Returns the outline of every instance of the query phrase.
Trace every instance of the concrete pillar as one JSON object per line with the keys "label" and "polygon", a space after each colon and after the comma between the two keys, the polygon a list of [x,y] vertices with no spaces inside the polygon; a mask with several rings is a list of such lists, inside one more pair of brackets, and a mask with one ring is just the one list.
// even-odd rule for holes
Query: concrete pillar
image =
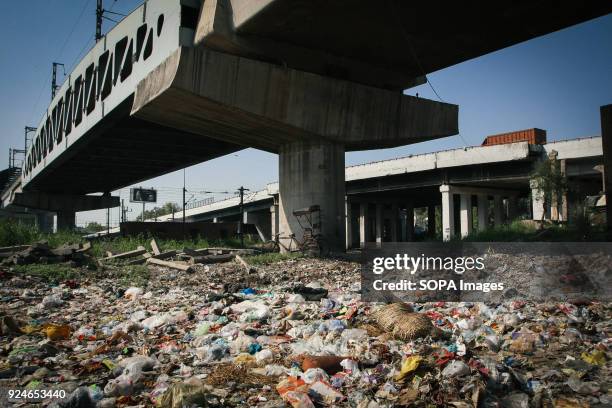
{"label": "concrete pillar", "polygon": [[383,204],[377,202],[376,207],[376,218],[375,222],[376,234],[376,242],[378,245],[382,244],[383,240],[383,228],[384,224],[383,215]]}
{"label": "concrete pillar", "polygon": [[414,207],[413,203],[409,202],[406,205],[406,241],[410,242],[414,240]]}
{"label": "concrete pillar", "polygon": [[508,199],[508,222],[510,223],[518,217],[518,197],[516,196],[510,196]]}
{"label": "concrete pillar", "polygon": [[352,238],[352,212],[351,203],[347,195],[345,198],[345,218],[346,216],[345,223],[345,231],[346,243],[345,247],[348,251],[353,245]]}
{"label": "concrete pillar", "polygon": [[279,233],[279,208],[278,204],[274,204],[270,207],[271,227],[271,231],[272,239],[275,239],[276,237]]}
{"label": "concrete pillar", "polygon": [[366,203],[360,203],[359,225],[360,233],[360,248],[364,248],[368,238],[369,227],[369,223],[368,204]]}
{"label": "concrete pillar", "polygon": [[294,233],[297,240],[303,240],[303,231],[296,218],[293,214],[294,211],[316,205],[320,206],[320,232],[329,250],[334,251],[344,251],[346,242],[345,237],[344,213],[345,199],[345,154],[343,145],[324,141],[310,141],[289,143],[281,146],[279,153],[279,233],[283,239]]}
{"label": "concrete pillar", "polygon": [[45,233],[52,233],[54,228],[54,217],[53,213],[41,212],[36,214],[36,222],[38,230]]}
{"label": "concrete pillar", "polygon": [[[561,221],[566,222],[568,221],[569,213],[568,204],[568,200],[567,191],[565,191],[561,194],[560,207],[560,212],[559,216]],[[561,175],[562,174],[565,178],[567,174],[567,164],[565,159],[559,161]]]}
{"label": "concrete pillar", "polygon": [[66,230],[71,230],[75,229],[76,215],[75,211],[69,210],[57,211],[57,231]]}
{"label": "concrete pillar", "polygon": [[532,202],[532,219],[538,221],[543,219],[546,212],[544,206],[544,194],[542,190],[538,188],[534,181],[530,182]]}
{"label": "concrete pillar", "polygon": [[391,232],[391,241],[394,242],[398,242],[398,231],[399,217],[399,213],[398,204],[396,203],[392,203],[391,208],[390,224]]}
{"label": "concrete pillar", "polygon": [[443,185],[439,188],[442,195],[442,233],[443,241],[450,241],[454,236],[454,204],[452,191],[450,185]]}
{"label": "concrete pillar", "polygon": [[250,212],[244,211],[244,217],[243,222],[246,224],[253,224],[262,242],[265,242],[272,239],[272,229],[271,220],[265,210],[261,210],[257,211]]}
{"label": "concrete pillar", "polygon": [[428,234],[430,237],[434,237],[436,233],[436,208],[434,205],[430,205],[429,207],[428,205]]}
{"label": "concrete pillar", "polygon": [[472,231],[473,224],[472,219],[472,215],[471,194],[467,193],[462,193],[460,196],[460,220],[461,236],[464,237],[468,236]]}
{"label": "concrete pillar", "polygon": [[478,201],[477,205],[478,223],[478,231],[485,231],[488,227],[488,209],[489,205],[488,196],[485,194],[480,194],[477,196]]}
{"label": "concrete pillar", "polygon": [[601,106],[600,110],[601,126],[602,142],[604,161],[603,159],[604,169],[604,176],[606,200],[606,206],[608,238],[612,240],[612,177],[609,176],[612,174],[612,104]]}
{"label": "concrete pillar", "polygon": [[503,224],[503,201],[502,196],[498,195],[494,195],[494,224],[497,228]]}

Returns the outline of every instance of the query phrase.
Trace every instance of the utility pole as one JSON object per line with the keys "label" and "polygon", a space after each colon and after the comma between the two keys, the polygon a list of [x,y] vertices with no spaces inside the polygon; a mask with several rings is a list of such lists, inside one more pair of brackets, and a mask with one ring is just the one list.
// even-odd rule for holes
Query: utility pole
{"label": "utility pole", "polygon": [[58,65],[62,67],[64,71],[64,75],[66,75],[65,70],[65,65],[61,63],[53,62],[52,65],[52,83],[51,87],[52,93],[52,99],[54,98],[59,87],[57,84],[57,71]]}
{"label": "utility pole", "polygon": [[240,202],[239,206],[240,218],[238,226],[238,234],[240,238],[241,246],[243,249],[244,247],[244,228],[243,224],[244,220],[244,211],[243,207],[244,201],[244,193],[245,191],[249,191],[249,189],[245,189],[242,185],[238,190],[238,191],[240,195]]}
{"label": "utility pole", "polygon": [[95,41],[98,42],[102,37],[102,22],[104,10],[103,7],[102,0],[97,0],[96,15],[96,28]]}
{"label": "utility pole", "polygon": [[185,237],[185,230],[186,200],[186,172],[184,168],[183,170],[183,179],[182,200],[182,224],[183,240]]}
{"label": "utility pole", "polygon": [[124,205],[124,201],[122,198],[121,203],[121,222],[127,222],[127,214],[131,212],[132,212],[132,208],[127,207]]}
{"label": "utility pole", "polygon": [[24,148],[27,153],[28,147],[28,145],[30,140],[28,136],[30,132],[36,132],[37,128],[28,126],[25,126],[24,143]]}

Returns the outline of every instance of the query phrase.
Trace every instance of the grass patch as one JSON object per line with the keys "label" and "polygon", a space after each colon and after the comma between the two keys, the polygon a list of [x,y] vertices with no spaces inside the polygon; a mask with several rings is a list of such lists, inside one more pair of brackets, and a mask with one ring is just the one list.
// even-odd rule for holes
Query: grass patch
{"label": "grass patch", "polygon": [[592,227],[586,228],[580,228],[573,225],[549,225],[541,230],[532,225],[528,225],[519,221],[514,221],[512,224],[490,228],[484,231],[476,231],[463,239],[464,241],[473,242],[571,242],[594,241],[606,241],[606,236],[605,231],[601,228]]}
{"label": "grass patch", "polygon": [[[104,238],[94,241],[91,254],[97,257],[104,257],[106,252],[109,251],[115,254],[136,250],[138,246],[144,246],[146,249],[151,250],[150,243],[152,238],[150,235],[142,234],[141,235],[126,237],[118,237]],[[175,250],[181,250],[184,248],[198,249],[212,247],[217,247],[240,248],[240,243],[239,239],[216,240],[211,241],[198,237],[198,238],[182,240],[156,238],[156,242],[162,251]],[[248,246],[254,242],[245,241],[245,245]]]}
{"label": "grass patch", "polygon": [[13,268],[14,272],[25,275],[29,275],[43,279],[45,281],[53,283],[59,283],[66,280],[73,279],[82,278],[84,273],[86,273],[82,268],[73,268],[66,264],[32,264],[30,265],[18,265]]}
{"label": "grass patch", "polygon": [[278,262],[292,259],[296,259],[303,258],[305,255],[299,252],[291,253],[280,253],[272,252],[270,253],[265,253],[246,257],[245,260],[248,263],[254,265],[264,265]]}
{"label": "grass patch", "polygon": [[150,277],[150,272],[147,266],[143,265],[135,265],[131,266],[127,266],[119,267],[114,273],[114,277],[116,277],[121,285],[128,287],[129,286],[135,286],[142,287],[146,286]]}
{"label": "grass patch", "polygon": [[[39,241],[47,241],[51,247],[57,247],[63,244],[83,243],[87,241],[78,233],[71,231],[60,231],[56,233],[42,233],[35,226],[11,219],[0,220],[0,246],[8,246],[32,244]],[[107,251],[118,253],[134,250],[139,246],[143,246],[149,250],[152,236],[147,234],[142,234],[137,236],[124,237],[120,236],[99,239],[92,241],[92,248],[89,253],[96,257],[103,257]],[[211,247],[217,247],[240,248],[240,240],[236,238],[221,240],[209,240],[198,237],[181,240],[155,238],[161,250],[181,250],[186,247],[197,249]],[[245,239],[245,246],[254,245],[257,241]]]}
{"label": "grass patch", "polygon": [[47,241],[51,247],[56,247],[66,243],[67,244],[81,243],[85,242],[84,238],[75,232],[71,231],[59,231],[53,234],[43,233],[38,230],[36,226],[30,225],[16,220],[8,219],[0,220],[0,247],[6,246],[25,245],[34,243],[38,241]]}

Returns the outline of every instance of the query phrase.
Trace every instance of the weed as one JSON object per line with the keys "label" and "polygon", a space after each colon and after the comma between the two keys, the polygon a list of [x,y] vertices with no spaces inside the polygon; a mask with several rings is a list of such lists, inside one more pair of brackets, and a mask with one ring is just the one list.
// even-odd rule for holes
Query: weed
{"label": "weed", "polygon": [[134,286],[143,287],[147,284],[150,277],[150,272],[147,266],[143,265],[134,265],[132,266],[124,266],[119,268],[115,271],[114,275],[123,286]]}
{"label": "weed", "polygon": [[250,264],[255,265],[264,265],[291,259],[298,259],[304,257],[303,253],[298,252],[292,253],[280,253],[273,252],[269,253],[265,253],[246,257],[245,261]]}
{"label": "weed", "polygon": [[45,281],[53,283],[59,283],[64,280],[80,278],[83,276],[83,270],[78,268],[73,268],[66,264],[33,264],[29,265],[18,265],[13,268],[14,272],[19,274],[35,276]]}

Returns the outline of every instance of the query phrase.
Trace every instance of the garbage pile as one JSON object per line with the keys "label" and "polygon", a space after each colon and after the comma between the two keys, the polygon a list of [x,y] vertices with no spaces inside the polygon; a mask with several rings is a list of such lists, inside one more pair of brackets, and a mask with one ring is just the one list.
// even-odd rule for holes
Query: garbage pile
{"label": "garbage pile", "polygon": [[[285,260],[254,269],[246,256],[233,257],[225,263],[190,262],[188,271],[144,259],[152,273],[146,286],[125,287],[111,277],[66,282],[53,286],[13,272],[4,266],[0,275],[0,389],[63,390],[66,397],[31,401],[0,398],[0,406],[38,404],[55,407],[119,407],[136,406],[183,407],[352,407],[367,408],[412,406],[433,407],[603,407],[612,405],[610,351],[612,327],[610,303],[528,303],[520,301],[490,305],[479,303],[373,304],[360,302],[359,265],[355,262],[306,258]],[[194,258],[217,254],[182,254]]]}

